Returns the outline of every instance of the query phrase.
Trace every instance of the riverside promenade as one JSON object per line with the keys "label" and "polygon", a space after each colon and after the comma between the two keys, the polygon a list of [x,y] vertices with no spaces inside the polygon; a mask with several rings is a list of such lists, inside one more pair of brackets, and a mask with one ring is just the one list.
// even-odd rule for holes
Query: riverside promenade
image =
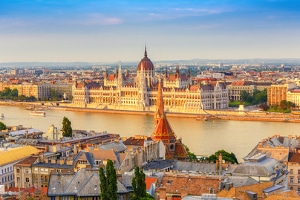
{"label": "riverside promenade", "polygon": [[[166,112],[166,115],[170,117],[187,118],[195,118],[195,120],[201,120],[205,121],[210,120],[226,120],[249,121],[255,121],[278,122],[287,122],[300,123],[300,115],[293,114],[289,113],[273,113],[261,111],[249,111],[247,109],[243,110],[205,110],[204,114],[190,113],[184,113]],[[47,109],[68,111],[79,112],[107,113],[114,114],[139,115],[154,115],[154,111],[142,111],[126,110],[122,110],[91,108],[75,107],[71,104],[67,104],[63,103],[57,104],[54,102],[24,102],[4,101],[0,101],[0,105],[11,106],[18,106],[26,108],[30,107],[34,107],[40,109]]]}

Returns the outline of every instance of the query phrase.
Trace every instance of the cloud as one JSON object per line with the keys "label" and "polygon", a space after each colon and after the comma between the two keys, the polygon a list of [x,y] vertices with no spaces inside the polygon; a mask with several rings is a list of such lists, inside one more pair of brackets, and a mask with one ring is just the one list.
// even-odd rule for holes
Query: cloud
{"label": "cloud", "polygon": [[0,18],[0,28],[7,28],[22,27],[28,26],[30,24],[26,21],[18,18]]}
{"label": "cloud", "polygon": [[105,25],[116,25],[121,24],[123,20],[119,18],[115,17],[109,17],[102,14],[95,13],[89,14],[80,17],[83,17],[80,19],[75,20],[70,23],[75,24],[76,24],[88,26]]}
{"label": "cloud", "polygon": [[164,9],[162,10],[158,9],[147,14],[148,18],[148,20],[167,20],[184,18],[189,17],[198,17],[212,15],[217,15],[232,11],[231,9],[223,8],[197,8],[185,7],[187,8],[173,7],[175,8]]}

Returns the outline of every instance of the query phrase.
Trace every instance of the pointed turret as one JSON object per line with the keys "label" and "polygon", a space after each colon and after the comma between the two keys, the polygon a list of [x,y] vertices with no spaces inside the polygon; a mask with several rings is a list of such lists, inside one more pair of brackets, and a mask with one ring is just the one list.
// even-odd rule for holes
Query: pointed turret
{"label": "pointed turret", "polygon": [[147,53],[146,44],[145,47],[144,57],[147,57]]}
{"label": "pointed turret", "polygon": [[176,78],[180,77],[179,76],[179,66],[177,64],[176,69]]}
{"label": "pointed turret", "polygon": [[117,73],[118,79],[118,87],[121,87],[123,83],[123,76],[121,66],[121,62],[119,62],[118,75]]}

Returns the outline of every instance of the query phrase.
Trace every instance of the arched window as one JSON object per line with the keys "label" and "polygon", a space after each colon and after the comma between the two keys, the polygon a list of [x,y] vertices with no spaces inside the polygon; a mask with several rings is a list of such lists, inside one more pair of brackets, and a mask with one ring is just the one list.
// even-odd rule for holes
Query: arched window
{"label": "arched window", "polygon": [[174,144],[171,144],[170,146],[170,150],[174,150]]}

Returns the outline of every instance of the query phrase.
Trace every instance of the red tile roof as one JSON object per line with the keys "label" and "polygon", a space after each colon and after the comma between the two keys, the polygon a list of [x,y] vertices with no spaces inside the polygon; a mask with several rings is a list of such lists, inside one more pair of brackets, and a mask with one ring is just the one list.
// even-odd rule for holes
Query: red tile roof
{"label": "red tile roof", "polygon": [[156,183],[158,179],[155,177],[145,177],[146,186],[146,190],[148,191],[153,183]]}

